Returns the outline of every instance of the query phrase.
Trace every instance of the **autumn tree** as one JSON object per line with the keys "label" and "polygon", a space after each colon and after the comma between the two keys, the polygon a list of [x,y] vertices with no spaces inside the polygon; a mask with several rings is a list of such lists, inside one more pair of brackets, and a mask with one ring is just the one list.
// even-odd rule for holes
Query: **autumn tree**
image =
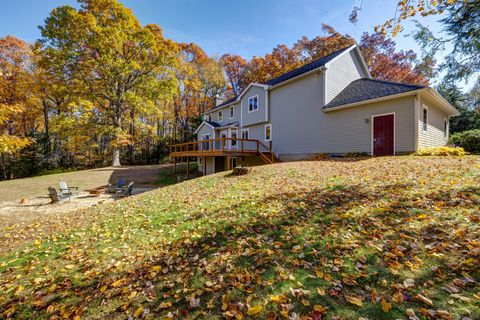
{"label": "autumn tree", "polygon": [[378,79],[397,82],[421,84],[428,84],[428,79],[433,77],[435,61],[428,58],[418,62],[416,53],[412,50],[404,51],[403,50],[397,51],[395,47],[395,42],[381,33],[371,33],[373,34],[365,33],[361,37],[360,48],[363,56],[370,70],[372,77]]}
{"label": "autumn tree", "polygon": [[313,39],[309,39],[304,36],[294,44],[294,50],[300,55],[300,59],[305,63],[311,62],[334,52],[355,44],[355,41],[349,34],[343,35],[336,30],[331,26],[326,24],[322,24],[322,30],[324,34],[317,36]]}
{"label": "autumn tree", "polygon": [[245,88],[247,84],[241,81],[243,81],[242,75],[244,71],[247,64],[247,61],[239,55],[227,53],[220,58],[228,83],[227,93],[227,97],[234,97],[240,94],[243,88]]}
{"label": "autumn tree", "polygon": [[131,107],[141,100],[148,101],[151,97],[145,94],[149,89],[161,94],[164,99],[171,97],[175,88],[175,81],[172,68],[176,63],[175,56],[176,47],[174,43],[164,39],[158,27],[154,26],[142,27],[131,11],[124,7],[115,0],[80,0],[80,9],[64,6],[53,10],[41,28],[42,38],[40,42],[47,50],[54,51],[59,55],[67,55],[69,61],[78,66],[76,77],[84,88],[86,94],[95,104],[104,124],[108,126],[112,137],[112,165],[116,166],[120,165],[120,147],[129,143],[130,138],[125,128],[124,120]]}
{"label": "autumn tree", "polygon": [[6,163],[6,154],[11,155],[31,144],[32,140],[27,137],[35,127],[35,119],[32,115],[32,107],[35,103],[36,96],[32,85],[33,83],[30,71],[30,58],[31,52],[28,44],[21,40],[12,36],[7,36],[0,39],[0,149],[2,173],[3,179],[8,178]]}
{"label": "autumn tree", "polygon": [[184,43],[179,44],[180,50],[178,57],[179,64],[176,70],[176,77],[178,81],[178,88],[174,103],[173,109],[178,126],[179,131],[179,136],[184,140],[188,140],[192,138],[193,128],[197,126],[202,113],[214,106],[216,96],[224,94],[226,84],[221,64],[219,60],[208,56],[198,45],[191,43]]}
{"label": "autumn tree", "polygon": [[[439,0],[435,1],[423,0],[398,0],[395,8],[391,8],[393,17],[376,27],[375,31],[385,35],[395,37],[404,30],[404,24],[409,20],[413,20],[419,17],[438,16],[442,28],[441,32],[433,32],[427,27],[421,24],[421,20],[414,20],[418,30],[413,32],[413,37],[422,47],[424,56],[431,60],[440,51],[448,50],[444,60],[438,67],[441,71],[445,71],[446,81],[466,80],[473,76],[477,76],[480,71],[480,62],[478,55],[480,44],[480,0]],[[350,21],[354,23],[359,19],[360,6],[355,6],[350,16]]]}

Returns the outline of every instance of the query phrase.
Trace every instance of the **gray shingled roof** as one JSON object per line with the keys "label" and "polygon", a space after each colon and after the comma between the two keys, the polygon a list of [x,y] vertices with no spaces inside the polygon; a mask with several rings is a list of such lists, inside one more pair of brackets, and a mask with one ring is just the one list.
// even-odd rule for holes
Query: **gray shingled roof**
{"label": "gray shingled roof", "polygon": [[215,122],[211,121],[207,121],[205,120],[204,122],[210,125],[215,128],[217,128],[221,126],[221,125]]}
{"label": "gray shingled roof", "polygon": [[365,78],[361,78],[352,82],[331,101],[322,109],[327,109],[349,104],[368,100],[387,96],[425,88],[426,86],[392,82]]}
{"label": "gray shingled roof", "polygon": [[233,102],[237,99],[238,96],[236,96],[232,98],[227,100],[220,104],[208,110],[207,112],[209,112],[213,111],[217,109],[221,109],[224,106],[229,104]]}
{"label": "gray shingled roof", "polygon": [[334,52],[330,54],[296,69],[286,73],[276,78],[269,80],[265,84],[273,86],[290,79],[305,73],[323,66],[330,61],[351,47],[350,46]]}

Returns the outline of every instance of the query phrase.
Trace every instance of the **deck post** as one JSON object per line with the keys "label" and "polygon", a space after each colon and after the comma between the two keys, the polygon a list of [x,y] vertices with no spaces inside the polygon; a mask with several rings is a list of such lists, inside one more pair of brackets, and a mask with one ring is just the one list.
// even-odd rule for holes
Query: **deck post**
{"label": "deck post", "polygon": [[203,163],[203,173],[205,177],[206,174],[206,167],[207,169],[206,158],[207,158],[205,155]]}
{"label": "deck post", "polygon": [[189,179],[190,169],[190,158],[191,157],[187,156],[187,180]]}
{"label": "deck post", "polygon": [[178,157],[174,156],[174,172],[176,175],[177,171],[177,158]]}

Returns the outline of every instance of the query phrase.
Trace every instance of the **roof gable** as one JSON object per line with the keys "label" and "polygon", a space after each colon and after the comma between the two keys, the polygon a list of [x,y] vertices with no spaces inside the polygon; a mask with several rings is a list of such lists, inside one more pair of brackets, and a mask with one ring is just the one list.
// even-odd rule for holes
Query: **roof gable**
{"label": "roof gable", "polygon": [[204,120],[193,133],[197,134],[199,130],[200,130],[202,126],[206,125],[213,129],[220,127],[220,124],[216,123],[216,122]]}
{"label": "roof gable", "polygon": [[308,72],[319,68],[324,66],[331,61],[354,46],[350,46],[334,52],[330,54],[300,67],[268,81],[264,84],[271,86],[277,85],[283,82]]}

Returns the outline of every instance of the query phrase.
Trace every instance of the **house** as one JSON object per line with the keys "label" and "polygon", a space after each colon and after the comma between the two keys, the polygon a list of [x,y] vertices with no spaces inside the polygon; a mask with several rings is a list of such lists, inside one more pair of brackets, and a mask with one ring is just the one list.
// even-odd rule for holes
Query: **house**
{"label": "house", "polygon": [[358,47],[353,45],[312,62],[265,83],[252,83],[236,97],[221,103],[204,114],[204,121],[197,129],[198,141],[172,147],[171,157],[198,157],[199,169],[205,174],[226,170],[238,165],[250,165],[315,158],[319,154],[367,153],[376,156],[396,155],[416,152],[419,148],[445,145],[448,140],[449,117],[459,115],[458,111],[434,90],[426,86],[398,83],[372,79]]}

